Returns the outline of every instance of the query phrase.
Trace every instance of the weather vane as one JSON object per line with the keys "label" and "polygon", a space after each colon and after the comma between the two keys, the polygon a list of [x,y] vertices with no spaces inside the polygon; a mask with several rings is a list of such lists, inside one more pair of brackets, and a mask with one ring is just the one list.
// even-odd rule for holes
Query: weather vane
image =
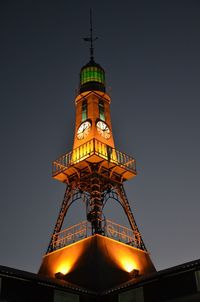
{"label": "weather vane", "polygon": [[94,49],[93,42],[97,40],[99,38],[97,37],[93,38],[93,31],[92,16],[92,9],[90,9],[90,37],[88,38],[83,38],[84,41],[90,42],[90,58],[92,62],[94,59]]}

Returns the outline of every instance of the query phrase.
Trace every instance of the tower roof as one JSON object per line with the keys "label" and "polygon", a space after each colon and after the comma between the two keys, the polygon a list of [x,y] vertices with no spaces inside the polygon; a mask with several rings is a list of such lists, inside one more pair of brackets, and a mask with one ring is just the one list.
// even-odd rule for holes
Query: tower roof
{"label": "tower roof", "polygon": [[105,92],[105,72],[103,68],[91,58],[91,60],[85,65],[81,68],[80,75],[80,93],[87,91],[95,90]]}

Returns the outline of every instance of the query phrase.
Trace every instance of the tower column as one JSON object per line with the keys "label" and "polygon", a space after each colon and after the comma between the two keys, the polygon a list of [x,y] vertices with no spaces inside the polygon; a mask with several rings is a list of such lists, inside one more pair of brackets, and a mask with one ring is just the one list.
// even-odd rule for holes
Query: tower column
{"label": "tower column", "polygon": [[87,215],[87,219],[91,224],[92,230],[92,234],[103,234],[104,232],[102,226],[102,207],[103,203],[101,193],[101,183],[99,174],[97,172],[93,172],[90,177],[91,186],[90,199],[90,209]]}

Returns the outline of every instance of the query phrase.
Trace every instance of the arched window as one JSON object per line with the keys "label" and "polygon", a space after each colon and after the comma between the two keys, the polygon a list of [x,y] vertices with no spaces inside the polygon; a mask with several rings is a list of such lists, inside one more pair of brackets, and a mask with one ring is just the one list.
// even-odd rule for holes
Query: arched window
{"label": "arched window", "polygon": [[87,100],[84,99],[82,103],[82,122],[86,120],[87,118]]}
{"label": "arched window", "polygon": [[104,101],[105,100],[101,99],[99,101],[99,118],[104,121],[105,121],[105,114]]}

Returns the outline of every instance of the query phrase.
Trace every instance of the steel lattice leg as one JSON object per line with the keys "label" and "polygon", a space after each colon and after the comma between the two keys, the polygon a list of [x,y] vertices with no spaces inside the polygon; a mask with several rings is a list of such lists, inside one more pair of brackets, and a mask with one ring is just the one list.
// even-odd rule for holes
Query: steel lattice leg
{"label": "steel lattice leg", "polygon": [[115,190],[118,196],[119,196],[120,202],[127,216],[131,227],[134,233],[135,240],[134,244],[135,244],[137,248],[142,249],[146,251],[147,250],[144,243],[142,238],[135,220],[129,204],[127,196],[124,189],[123,185],[119,185],[115,187]]}
{"label": "steel lattice leg", "polygon": [[47,253],[51,252],[53,248],[53,240],[54,242],[56,238],[54,238],[56,233],[60,232],[65,216],[68,209],[71,204],[70,200],[71,200],[74,193],[74,188],[73,190],[71,186],[67,186],[64,196],[64,197],[59,214],[57,220],[56,225],[55,225],[47,251]]}

